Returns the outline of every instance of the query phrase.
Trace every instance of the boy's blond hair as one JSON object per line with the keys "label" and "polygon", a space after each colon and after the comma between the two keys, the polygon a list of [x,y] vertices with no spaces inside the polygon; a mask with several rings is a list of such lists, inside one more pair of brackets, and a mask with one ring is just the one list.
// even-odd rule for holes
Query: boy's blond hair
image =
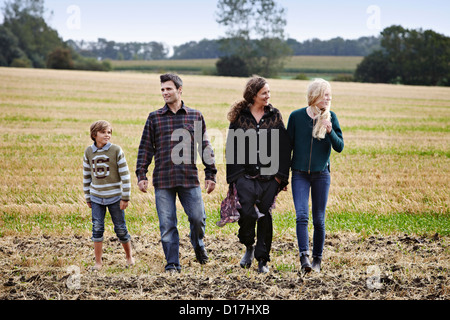
{"label": "boy's blond hair", "polygon": [[111,129],[111,135],[112,133],[112,126],[108,121],[104,120],[100,120],[95,122],[90,126],[90,132],[91,138],[94,142],[96,141],[95,138],[98,132],[105,130],[109,128]]}

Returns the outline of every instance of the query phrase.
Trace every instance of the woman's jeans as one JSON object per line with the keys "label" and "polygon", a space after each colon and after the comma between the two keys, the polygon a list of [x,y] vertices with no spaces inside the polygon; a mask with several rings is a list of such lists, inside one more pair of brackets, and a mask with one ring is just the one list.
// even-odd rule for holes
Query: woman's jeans
{"label": "woman's jeans", "polygon": [[120,201],[107,205],[104,205],[93,202],[91,202],[92,214],[92,221],[93,225],[92,232],[92,241],[97,242],[103,242],[104,227],[104,223],[107,207],[110,214],[112,221],[114,225],[114,230],[121,243],[126,243],[130,241],[130,236],[127,230],[125,219],[125,211],[120,209]]}
{"label": "woman's jeans", "polygon": [[314,172],[310,174],[293,170],[292,177],[292,189],[293,197],[296,213],[296,228],[298,244],[300,256],[305,254],[309,255],[309,237],[308,232],[309,210],[309,194],[311,189],[312,214],[314,230],[313,237],[313,247],[312,256],[321,258],[322,256],[325,238],[325,213],[330,185],[330,174],[327,168],[321,172]]}
{"label": "woman's jeans", "polygon": [[206,216],[200,187],[186,188],[180,187],[166,189],[160,188],[155,188],[155,202],[159,220],[161,239],[163,249],[167,263],[165,267],[166,270],[173,269],[181,270],[179,258],[179,235],[177,227],[176,196],[177,194],[187,216],[190,224],[190,240],[194,249],[204,248],[203,238],[205,234]]}

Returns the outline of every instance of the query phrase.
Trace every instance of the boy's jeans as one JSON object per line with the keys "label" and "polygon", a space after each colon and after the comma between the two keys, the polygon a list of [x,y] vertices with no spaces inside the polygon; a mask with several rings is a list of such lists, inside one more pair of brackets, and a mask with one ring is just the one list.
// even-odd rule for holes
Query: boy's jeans
{"label": "boy's jeans", "polygon": [[309,240],[308,231],[309,209],[309,193],[311,189],[312,214],[314,230],[313,237],[313,250],[312,255],[321,259],[325,240],[325,213],[330,185],[330,174],[327,168],[324,171],[310,174],[304,172],[292,171],[292,191],[296,214],[296,228],[299,251],[300,255],[305,254],[309,254]]}
{"label": "boy's jeans", "polygon": [[114,225],[114,230],[121,243],[126,243],[130,241],[130,236],[127,230],[125,219],[125,211],[120,209],[120,201],[115,202],[115,203],[107,205],[102,205],[91,201],[92,213],[92,221],[93,225],[92,232],[92,241],[97,242],[103,242],[104,224],[105,216],[107,207],[111,217],[112,221]]}
{"label": "boy's jeans", "polygon": [[181,270],[181,266],[179,260],[179,235],[177,227],[176,198],[176,193],[187,215],[190,226],[190,237],[191,243],[194,249],[200,248],[204,247],[203,238],[205,234],[206,215],[200,187],[187,188],[179,187],[165,189],[159,188],[155,188],[155,199],[156,207],[159,219],[161,238],[163,249],[167,263],[165,267],[166,270],[173,269]]}

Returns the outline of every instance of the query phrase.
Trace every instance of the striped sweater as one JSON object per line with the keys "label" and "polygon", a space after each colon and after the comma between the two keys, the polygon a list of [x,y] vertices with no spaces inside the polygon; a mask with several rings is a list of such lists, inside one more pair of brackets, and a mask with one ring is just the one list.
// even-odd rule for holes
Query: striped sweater
{"label": "striped sweater", "polygon": [[121,200],[130,201],[131,185],[130,175],[125,156],[121,148],[113,144],[109,143],[99,150],[94,144],[86,149],[84,154],[83,169],[83,188],[85,196],[87,202],[91,202],[90,195],[102,198],[111,198],[117,196],[121,196]]}

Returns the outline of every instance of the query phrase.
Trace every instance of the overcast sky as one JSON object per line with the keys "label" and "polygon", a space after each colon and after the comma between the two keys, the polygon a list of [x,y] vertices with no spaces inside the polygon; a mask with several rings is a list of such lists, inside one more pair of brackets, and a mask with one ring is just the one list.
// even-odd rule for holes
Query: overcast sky
{"label": "overcast sky", "polygon": [[[104,38],[118,42],[148,42],[152,41],[163,42],[170,46],[179,45],[192,40],[198,41],[202,39],[216,39],[225,35],[225,28],[218,25],[216,21],[217,0],[167,0],[163,1],[155,0],[45,0],[45,6],[48,10],[48,23],[55,28],[63,39],[95,41],[99,38]],[[446,0],[349,0],[339,1],[323,0],[319,1],[289,0],[278,0],[279,5],[285,8],[287,21],[286,32],[288,37],[302,41],[314,38],[325,40],[340,36],[346,39],[354,39],[364,36],[378,35],[381,30],[393,24],[399,24],[406,28],[418,28],[429,29],[450,36],[450,2]],[[2,9],[6,0],[0,0]]]}

